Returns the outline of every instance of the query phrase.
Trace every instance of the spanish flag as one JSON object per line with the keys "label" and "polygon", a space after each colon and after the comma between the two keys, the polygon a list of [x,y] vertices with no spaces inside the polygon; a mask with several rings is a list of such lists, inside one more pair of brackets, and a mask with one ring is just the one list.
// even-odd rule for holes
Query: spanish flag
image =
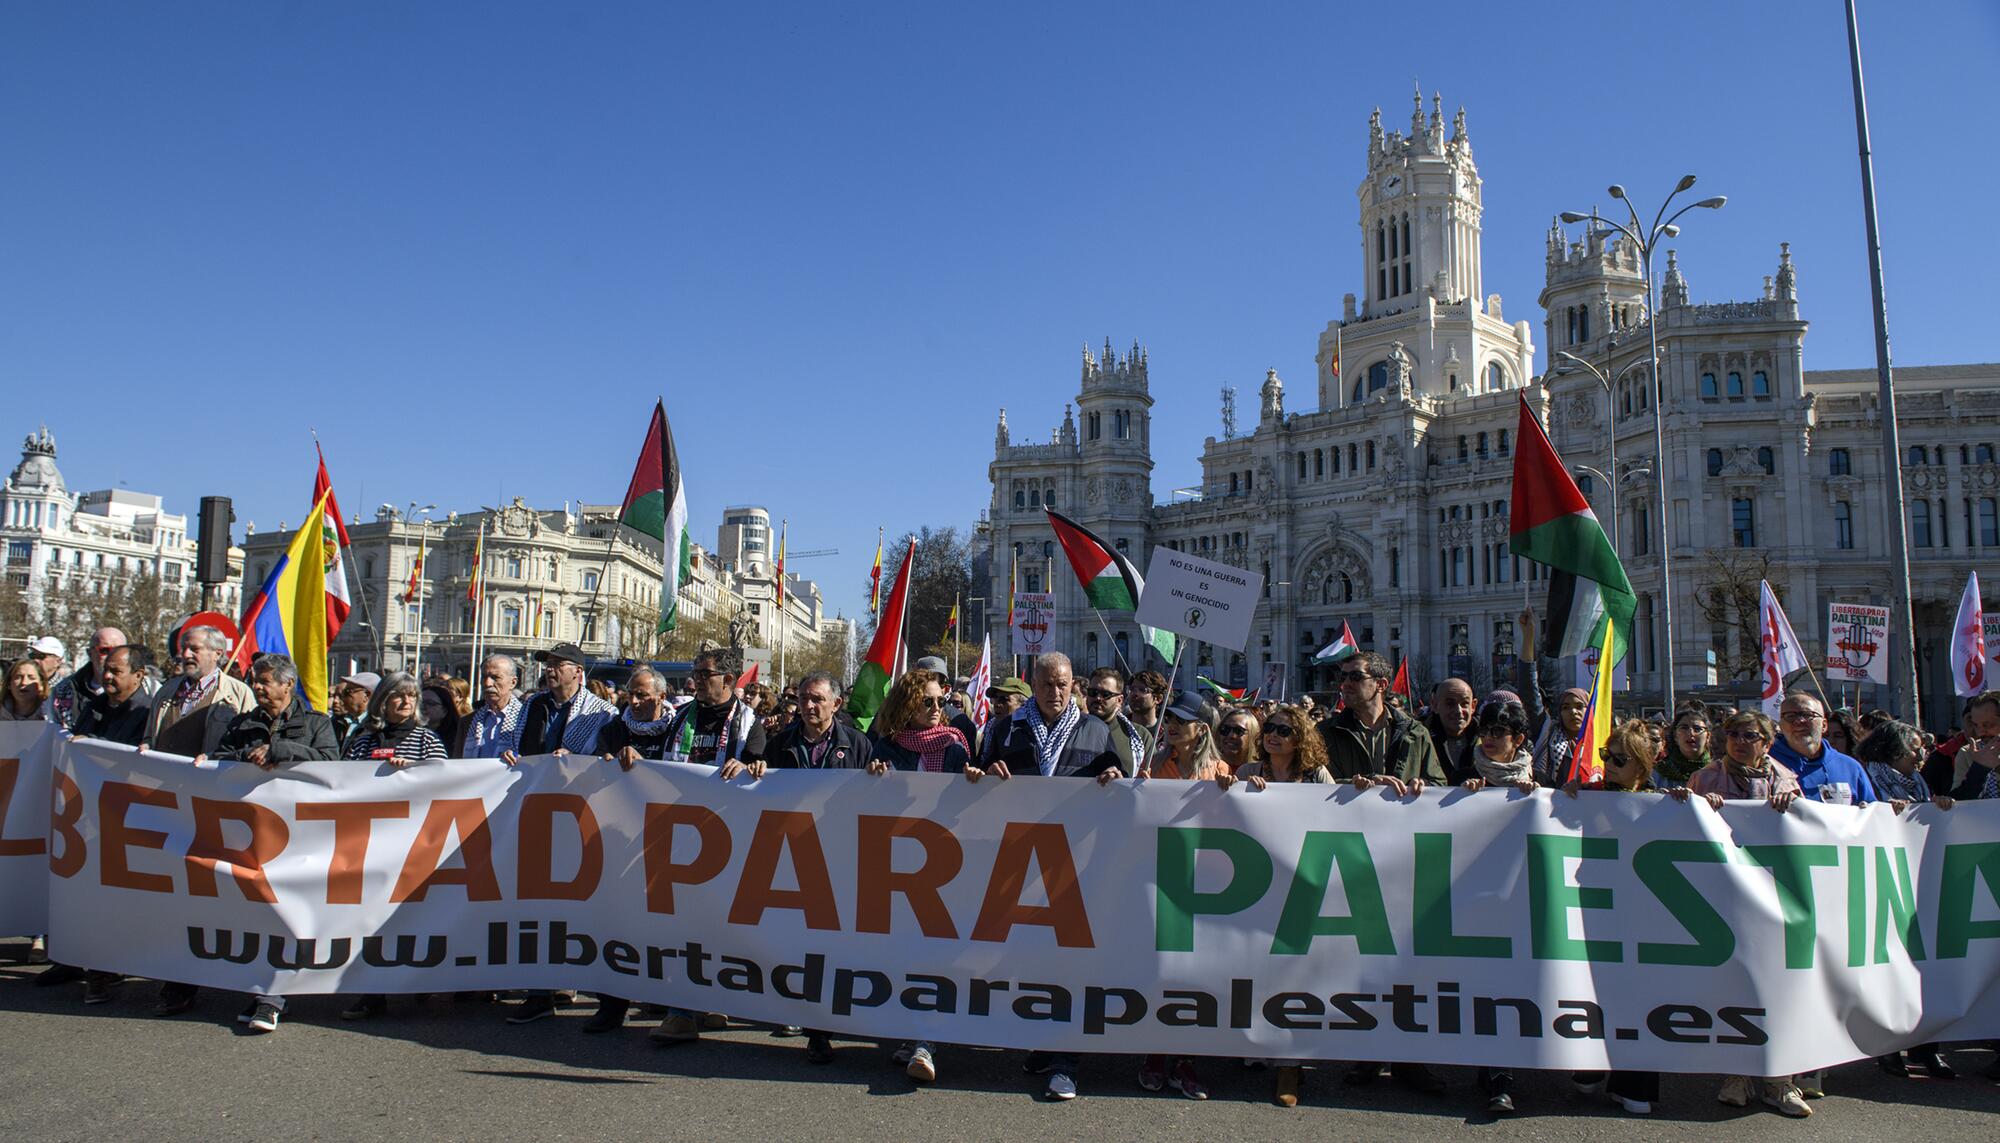
{"label": "spanish flag", "polygon": [[957,630],[959,619],[959,606],[956,598],[949,614],[945,630],[946,637],[950,636]]}
{"label": "spanish flag", "polygon": [[427,545],[427,532],[420,540],[420,547],[410,573],[409,579],[405,590],[400,597],[401,602],[407,604],[413,601],[417,596],[424,568]]}
{"label": "spanish flag", "polygon": [[327,572],[338,561],[338,538],[330,533],[325,514],[329,497],[323,493],[246,611],[236,658],[247,667],[256,654],[281,654],[293,659],[299,679],[299,696],[311,710],[324,713],[328,710],[329,673]]}

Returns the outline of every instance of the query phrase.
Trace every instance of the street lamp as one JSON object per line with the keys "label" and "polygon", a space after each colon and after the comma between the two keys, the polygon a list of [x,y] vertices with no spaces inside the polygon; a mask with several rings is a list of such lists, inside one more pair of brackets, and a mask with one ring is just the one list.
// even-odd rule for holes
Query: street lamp
{"label": "street lamp", "polygon": [[[1685,174],[1659,207],[1650,226],[1642,223],[1637,209],[1621,185],[1611,185],[1608,193],[1627,207],[1630,226],[1599,217],[1596,221],[1624,235],[1639,247],[1647,294],[1648,329],[1654,384],[1653,414],[1656,455],[1654,478],[1659,517],[1656,528],[1660,567],[1659,641],[1663,649],[1663,701],[1670,718],[1674,708],[1674,655],[1671,584],[1671,561],[1664,440],[1664,409],[1665,386],[1661,378],[1658,336],[1659,317],[1652,263],[1653,252],[1661,238],[1673,238],[1680,233],[1676,220],[1693,208],[1720,209],[1727,201],[1723,195],[1695,201],[1668,215],[1675,198],[1696,184],[1696,175]],[[1593,217],[1576,212],[1564,212],[1559,216],[1564,223],[1582,222]]]}
{"label": "street lamp", "polygon": [[[413,567],[411,589],[415,597],[417,608],[416,626],[413,635],[415,650],[411,673],[421,678],[421,663],[424,634],[423,630],[425,598],[421,581],[417,573],[420,569]],[[422,535],[420,539],[419,556],[421,561],[427,547],[428,515],[437,508],[435,504],[428,504],[420,507],[413,500],[409,504],[407,517],[421,515]]]}

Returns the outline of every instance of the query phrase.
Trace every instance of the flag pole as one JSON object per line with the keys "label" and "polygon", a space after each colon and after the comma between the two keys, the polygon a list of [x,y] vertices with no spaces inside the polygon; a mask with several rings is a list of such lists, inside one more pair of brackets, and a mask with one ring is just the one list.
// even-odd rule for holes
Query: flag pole
{"label": "flag pole", "polygon": [[427,569],[422,568],[422,563],[427,555],[428,516],[420,522],[422,530],[419,553],[419,564],[412,585],[416,598],[417,611],[416,628],[414,633],[415,649],[412,672],[421,683],[422,677],[421,670],[426,597],[424,589],[424,581],[427,577]]}
{"label": "flag pole", "polygon": [[476,541],[472,573],[474,590],[472,632],[467,682],[477,684],[480,672],[480,648],[481,626],[485,589],[483,578],[483,538],[488,520],[482,515],[478,536]]}
{"label": "flag pole", "polygon": [[953,656],[952,663],[952,674],[954,683],[959,675],[959,645],[961,641],[959,637],[958,624],[963,620],[959,618],[962,592],[955,592],[953,613],[954,619],[953,627],[951,632]]}
{"label": "flag pole", "polygon": [[[372,621],[372,616],[366,593],[357,582],[356,589],[363,615],[363,628],[370,630],[377,630]],[[342,545],[344,553],[351,557],[353,552],[351,541],[346,535],[345,529],[336,521],[335,533],[338,542],[343,539],[350,540]],[[309,429],[314,441],[320,465],[324,468],[323,448],[315,429]],[[331,487],[330,473],[327,481]]]}
{"label": "flag pole", "polygon": [[1123,670],[1128,678],[1134,673],[1124,655],[1119,649],[1114,636],[1104,620],[1100,611],[1094,607],[1090,609],[1104,631],[1107,639]]}

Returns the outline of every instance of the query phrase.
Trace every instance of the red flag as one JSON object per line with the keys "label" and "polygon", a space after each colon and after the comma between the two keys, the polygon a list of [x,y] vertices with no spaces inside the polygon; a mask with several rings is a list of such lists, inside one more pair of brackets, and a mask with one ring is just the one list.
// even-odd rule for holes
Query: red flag
{"label": "red flag", "polygon": [[737,690],[744,690],[756,683],[759,675],[760,663],[753,662],[748,669],[737,680],[735,686]]}
{"label": "red flag", "polygon": [[1408,660],[1404,659],[1399,663],[1397,672],[1389,688],[1390,693],[1402,695],[1407,699],[1412,697],[1412,688],[1408,670]]}

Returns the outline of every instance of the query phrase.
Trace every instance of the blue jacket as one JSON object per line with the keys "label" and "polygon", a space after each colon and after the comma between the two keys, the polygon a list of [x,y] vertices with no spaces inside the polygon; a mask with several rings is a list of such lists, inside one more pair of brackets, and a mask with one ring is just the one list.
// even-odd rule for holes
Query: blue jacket
{"label": "blue jacket", "polygon": [[1818,759],[1808,759],[1799,754],[1781,734],[1769,750],[1770,756],[1797,774],[1803,796],[1815,800],[1821,799],[1821,788],[1828,783],[1846,783],[1850,788],[1854,805],[1861,805],[1876,801],[1878,797],[1864,769],[1858,761],[1822,742]]}

